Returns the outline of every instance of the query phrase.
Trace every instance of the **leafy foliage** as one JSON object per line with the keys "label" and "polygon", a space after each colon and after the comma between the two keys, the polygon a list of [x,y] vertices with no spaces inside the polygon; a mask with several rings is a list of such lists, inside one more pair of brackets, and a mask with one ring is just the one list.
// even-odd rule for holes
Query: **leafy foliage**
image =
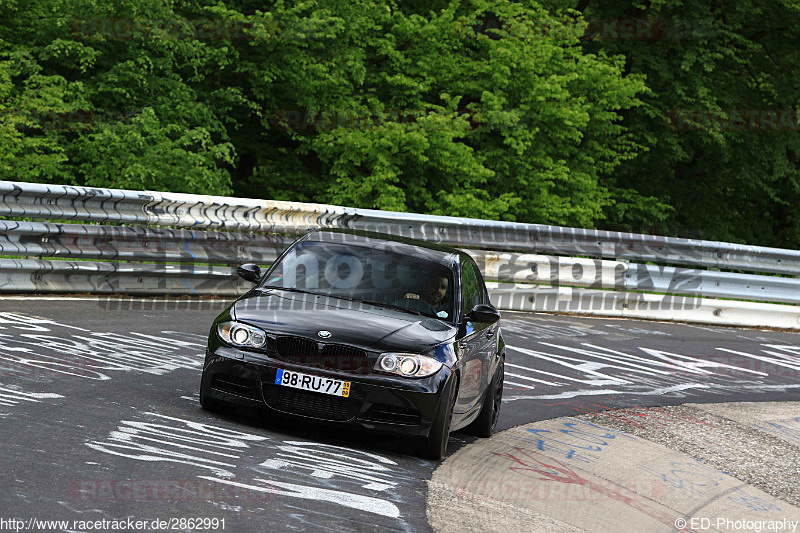
{"label": "leafy foliage", "polygon": [[[559,11],[578,7],[587,21],[594,21],[595,34],[584,36],[584,48],[588,53],[601,52],[626,56],[626,71],[645,76],[650,91],[641,98],[645,104],[626,112],[624,124],[637,143],[647,148],[634,159],[623,162],[616,172],[617,184],[625,190],[634,189],[674,207],[673,215],[653,227],[655,231],[697,237],[791,247],[800,247],[800,214],[796,208],[800,201],[800,139],[797,111],[800,95],[800,51],[796,44],[800,38],[800,5],[791,0],[768,2],[741,0],[731,4],[686,0],[654,0],[634,2],[584,0],[550,7]],[[609,224],[624,228],[644,225],[643,213],[609,210]],[[615,23],[618,30],[623,23],[643,29],[627,36],[599,30]]]}
{"label": "leafy foliage", "polygon": [[[391,0],[319,0],[256,2],[248,0],[124,0],[110,4],[97,0],[10,0],[0,5],[0,179],[201,193],[333,203],[360,207],[554,224],[644,230],[793,246],[800,242],[800,218],[792,207],[799,201],[797,127],[767,131],[737,131],[704,124],[702,111],[797,108],[796,6],[787,0],[764,5],[745,0],[735,10],[691,0],[638,2],[465,0],[406,2]],[[635,38],[597,33],[597,20],[657,20]],[[665,24],[674,34],[664,39]]]}

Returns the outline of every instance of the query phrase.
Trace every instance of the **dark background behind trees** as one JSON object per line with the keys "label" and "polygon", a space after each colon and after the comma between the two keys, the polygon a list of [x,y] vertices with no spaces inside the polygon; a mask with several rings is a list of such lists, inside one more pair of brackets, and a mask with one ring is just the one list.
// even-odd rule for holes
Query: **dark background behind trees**
{"label": "dark background behind trees", "polygon": [[636,2],[583,0],[424,2],[326,0],[294,2],[124,0],[113,5],[97,1],[4,0],[0,8],[0,179],[320,202],[383,209],[633,231],[800,248],[800,141],[796,111],[800,94],[800,8],[792,1],[716,3],[691,0]]}

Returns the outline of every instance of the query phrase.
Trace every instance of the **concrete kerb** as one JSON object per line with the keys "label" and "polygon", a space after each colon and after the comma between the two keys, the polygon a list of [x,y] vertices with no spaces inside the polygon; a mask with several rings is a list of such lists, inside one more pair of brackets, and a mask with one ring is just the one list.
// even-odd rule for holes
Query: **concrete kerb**
{"label": "concrete kerb", "polygon": [[800,411],[800,402],[769,403],[691,404],[674,407],[635,408],[532,423],[504,431],[489,439],[475,441],[448,457],[433,474],[428,493],[428,519],[437,533],[517,530],[550,532],[687,531],[800,531]]}

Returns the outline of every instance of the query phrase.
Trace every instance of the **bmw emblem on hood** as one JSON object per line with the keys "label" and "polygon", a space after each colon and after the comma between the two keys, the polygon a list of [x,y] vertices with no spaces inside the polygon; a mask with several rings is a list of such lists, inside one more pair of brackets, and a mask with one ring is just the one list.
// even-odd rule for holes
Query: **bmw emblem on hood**
{"label": "bmw emblem on hood", "polygon": [[318,331],[318,336],[322,338],[328,338],[332,335],[331,334],[329,331],[325,330],[320,330],[322,331]]}

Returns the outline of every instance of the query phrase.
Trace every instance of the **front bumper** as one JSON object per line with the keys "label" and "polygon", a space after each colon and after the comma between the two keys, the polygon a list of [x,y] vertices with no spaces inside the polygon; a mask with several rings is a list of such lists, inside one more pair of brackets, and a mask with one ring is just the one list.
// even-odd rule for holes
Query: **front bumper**
{"label": "front bumper", "polygon": [[[221,345],[214,351],[206,354],[201,387],[208,397],[239,406],[263,409],[273,414],[312,419],[329,425],[357,427],[374,432],[421,436],[428,436],[442,392],[453,371],[445,366],[437,373],[427,378],[413,379],[377,374],[357,374],[298,365],[272,358],[265,354],[243,351]],[[319,376],[351,381],[350,396],[346,398],[275,385],[277,368]]]}

